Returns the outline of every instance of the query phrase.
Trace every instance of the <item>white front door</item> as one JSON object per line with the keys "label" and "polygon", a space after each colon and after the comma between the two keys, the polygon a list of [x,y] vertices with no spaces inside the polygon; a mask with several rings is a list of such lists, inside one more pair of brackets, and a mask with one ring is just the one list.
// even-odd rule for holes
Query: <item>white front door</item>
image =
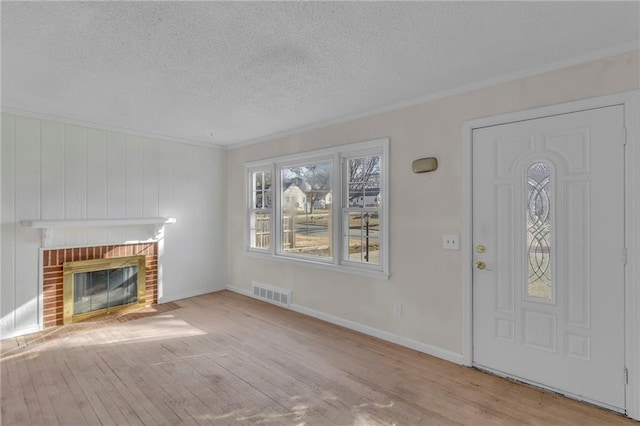
{"label": "white front door", "polygon": [[613,106],[477,129],[473,130],[473,238],[474,262],[473,285],[473,361],[476,366],[542,386],[619,411],[625,411],[624,328],[624,180],[623,106]]}

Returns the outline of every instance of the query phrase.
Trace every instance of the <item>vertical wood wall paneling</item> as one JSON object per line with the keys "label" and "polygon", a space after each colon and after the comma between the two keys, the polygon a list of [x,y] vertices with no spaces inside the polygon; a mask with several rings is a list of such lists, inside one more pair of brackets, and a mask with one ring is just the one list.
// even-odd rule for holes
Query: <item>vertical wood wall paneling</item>
{"label": "vertical wood wall paneling", "polygon": [[[224,264],[217,270],[218,263],[211,259],[222,250],[216,243],[217,237],[224,235],[225,223],[214,218],[224,219],[223,206],[215,205],[212,191],[224,191],[225,171],[224,167],[216,167],[215,158],[224,157],[224,153],[213,149],[190,145],[174,145],[171,160],[171,183],[173,187],[170,215],[175,215],[177,222],[166,227],[164,251],[161,256],[168,261],[162,263],[162,302],[170,301],[217,290],[222,288],[225,274]],[[198,247],[198,250],[185,250],[186,247]]]}
{"label": "vertical wood wall paneling", "polygon": [[14,161],[15,157],[14,146],[14,116],[2,114],[1,152],[0,156],[1,164],[0,168],[1,172],[1,206],[2,210],[0,214],[1,220],[1,249],[0,304],[0,334],[15,329],[15,320],[14,301],[16,280],[15,279],[15,237],[16,227],[15,214]]}
{"label": "vertical wood wall paneling", "polygon": [[182,217],[177,213],[174,208],[174,162],[174,144],[166,141],[158,141],[158,204],[159,216],[164,217],[176,217],[177,223],[165,227],[165,238],[158,241],[157,251],[158,267],[158,299],[160,303],[165,294],[164,274],[165,256],[167,256],[165,245],[165,241],[170,241],[172,236],[177,233],[175,227],[180,225]]}
{"label": "vertical wood wall paneling", "polygon": [[174,204],[174,154],[174,144],[167,141],[158,141],[158,181],[159,185],[158,192],[158,203],[159,215],[162,217],[176,217],[179,221],[173,208]]}
{"label": "vertical wood wall paneling", "polygon": [[[41,215],[41,136],[40,121],[35,119],[20,117],[15,117],[14,137],[15,145],[15,190],[18,195],[15,199],[15,219],[18,223],[23,220],[40,219]],[[15,269],[15,293],[14,297],[15,323],[15,329],[27,329],[38,325],[39,315],[38,301],[39,297],[38,267],[39,249],[41,245],[41,230],[26,228],[16,224]]]}
{"label": "vertical wood wall paneling", "polygon": [[142,145],[139,141],[139,137],[127,135],[125,139],[125,160],[126,174],[125,197],[125,216],[128,218],[138,218],[143,217],[143,184],[142,161]]}
{"label": "vertical wood wall paneling", "polygon": [[225,231],[224,217],[216,208],[216,194],[224,193],[225,177],[225,167],[218,161],[219,157],[207,155],[212,150],[197,146],[190,146],[189,149],[180,150],[189,154],[188,160],[183,163],[192,165],[189,171],[181,171],[186,176],[182,186],[189,189],[182,190],[177,198],[179,203],[191,204],[193,199],[199,199],[202,208],[189,210],[188,214],[189,223],[207,224],[208,228],[215,231],[210,235],[183,229],[182,235],[188,235],[188,240],[183,243],[194,242],[202,251],[190,253],[190,259],[183,260],[187,262],[202,263],[206,264],[208,268],[194,269],[190,276],[189,284],[184,285],[184,289],[196,290],[217,284],[211,281],[208,275],[225,275],[226,265],[221,262],[225,254],[220,250],[214,240],[216,235],[223,235]]}
{"label": "vertical wood wall paneling", "polygon": [[[65,192],[65,219],[87,219],[87,128],[70,125],[65,125],[65,178],[64,182]],[[82,245],[86,244],[86,229],[72,229],[65,229],[65,245],[69,246]]]}
{"label": "vertical wood wall paneling", "polygon": [[[126,180],[126,165],[125,161],[126,149],[126,144],[125,135],[114,132],[107,132],[107,218],[114,219],[125,218],[126,206],[125,192]],[[109,242],[122,241],[125,235],[124,230],[120,228],[109,228],[107,231]]]}
{"label": "vertical wood wall paneling", "polygon": [[[137,136],[127,135],[125,139],[126,143],[125,148],[126,183],[125,188],[125,214],[127,218],[139,218],[143,216],[143,141],[147,139]],[[153,226],[142,226],[140,227],[127,227],[125,230],[127,240],[142,240],[147,238],[153,234]]]}
{"label": "vertical wood wall paneling", "polygon": [[[187,254],[183,248],[189,247],[192,242],[197,245],[196,241],[191,241],[190,231],[203,226],[192,219],[193,207],[190,202],[190,195],[194,189],[188,185],[194,184],[189,177],[197,168],[191,155],[193,146],[180,146],[179,148],[171,144],[171,164],[170,168],[171,192],[171,200],[172,214],[176,216],[177,222],[166,228],[164,254],[165,258],[169,258],[179,260],[175,263],[165,262],[163,266],[163,301],[170,300],[177,293],[186,291],[189,287],[197,284],[192,280],[190,262],[195,262],[195,258]],[[184,280],[180,285],[176,285],[178,280]],[[176,267],[181,264],[180,270]],[[199,229],[196,233],[202,233]],[[183,277],[179,277],[182,272]]]}
{"label": "vertical wood wall paneling", "polygon": [[[103,130],[89,128],[87,131],[87,219],[103,219],[107,218],[107,132]],[[101,244],[107,241],[107,228],[89,228],[87,231],[87,244]]]}
{"label": "vertical wood wall paneling", "polygon": [[159,157],[157,141],[146,138],[142,140],[142,157],[141,161],[142,173],[142,212],[144,217],[156,217],[160,216],[159,211],[159,178],[158,161]]}
{"label": "vertical wood wall paneling", "polygon": [[[43,220],[54,220],[65,219],[65,128],[64,124],[43,120],[40,122],[41,130],[41,153],[42,217]],[[53,231],[51,245],[64,245],[65,241],[65,236],[63,230]]]}
{"label": "vertical wood wall paneling", "polygon": [[42,174],[41,178],[42,186],[42,220],[59,220],[65,218],[65,131],[64,124],[47,121],[41,121],[42,149]]}

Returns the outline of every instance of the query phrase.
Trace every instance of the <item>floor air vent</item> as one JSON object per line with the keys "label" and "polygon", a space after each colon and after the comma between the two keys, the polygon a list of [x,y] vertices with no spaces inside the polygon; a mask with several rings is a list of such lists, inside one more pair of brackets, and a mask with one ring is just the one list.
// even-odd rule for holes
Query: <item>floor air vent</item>
{"label": "floor air vent", "polygon": [[284,289],[254,281],[252,284],[253,296],[259,299],[272,303],[283,306],[289,306],[291,302],[291,290]]}

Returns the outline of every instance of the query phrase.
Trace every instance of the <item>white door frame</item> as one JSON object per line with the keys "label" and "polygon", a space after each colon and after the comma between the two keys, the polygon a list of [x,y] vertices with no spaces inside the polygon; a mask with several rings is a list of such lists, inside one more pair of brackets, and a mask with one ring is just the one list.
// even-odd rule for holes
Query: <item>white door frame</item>
{"label": "white door frame", "polygon": [[473,271],[472,222],[472,144],[473,130],[479,128],[609,106],[624,105],[624,121],[626,130],[625,171],[625,240],[627,252],[627,263],[625,271],[625,364],[628,371],[628,382],[626,390],[626,415],[640,421],[640,89],[607,96],[593,98],[467,121],[464,124],[463,166],[464,174],[464,218],[462,238],[463,284],[463,349],[462,353],[463,365],[473,366],[473,349],[472,344],[473,330],[472,275]]}

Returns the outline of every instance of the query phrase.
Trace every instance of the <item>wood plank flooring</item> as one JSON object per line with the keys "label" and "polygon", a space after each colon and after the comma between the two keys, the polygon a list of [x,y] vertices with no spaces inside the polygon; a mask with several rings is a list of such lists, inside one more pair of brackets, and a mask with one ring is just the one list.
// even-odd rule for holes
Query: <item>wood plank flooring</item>
{"label": "wood plank flooring", "polygon": [[[56,338],[20,349],[4,350],[1,362],[1,419],[3,425],[379,425],[618,425],[637,423],[614,413],[448,362],[230,292],[224,291],[176,302],[179,308],[123,323],[115,322],[102,327]],[[9,340],[1,342],[5,348],[14,344]]]}

